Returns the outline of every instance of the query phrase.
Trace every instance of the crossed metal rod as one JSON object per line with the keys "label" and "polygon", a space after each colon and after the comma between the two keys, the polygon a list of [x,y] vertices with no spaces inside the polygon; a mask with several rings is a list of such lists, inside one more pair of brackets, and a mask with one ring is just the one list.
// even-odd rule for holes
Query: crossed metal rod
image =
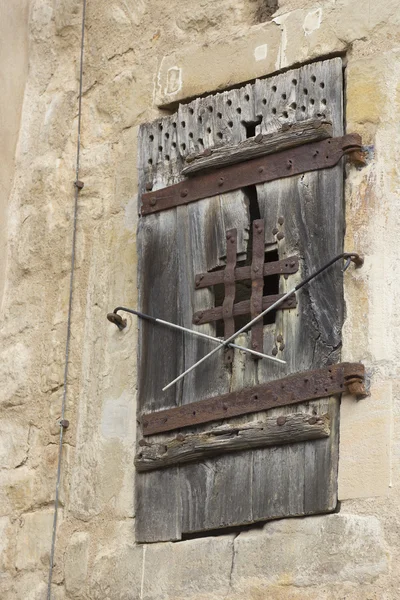
{"label": "crossed metal rod", "polygon": [[198,337],[204,338],[218,343],[225,346],[229,346],[251,354],[260,358],[265,358],[281,364],[286,364],[286,361],[277,358],[273,356],[267,355],[233,343],[225,344],[224,340],[181,326],[171,322],[156,318],[136,310],[120,306],[120,307],[115,308],[113,312],[107,315],[107,319],[111,322],[117,325],[120,330],[126,326],[126,322],[118,313],[118,311],[123,311],[137,316],[154,324],[164,325],[166,327],[192,334]]}
{"label": "crossed metal rod", "polygon": [[339,260],[341,259],[345,259],[346,263],[343,269],[343,273],[348,268],[351,262],[353,262],[357,268],[363,265],[363,258],[358,254],[353,252],[351,253],[341,253],[316,271],[303,280],[292,289],[241,328],[231,336],[221,342],[220,346],[215,348],[186,370],[163,388],[162,391],[165,391],[175,384],[190,372],[217,352],[223,347],[229,346],[236,337],[250,328],[258,321],[264,317],[268,313],[276,308],[286,300],[290,296],[294,294],[304,286]]}

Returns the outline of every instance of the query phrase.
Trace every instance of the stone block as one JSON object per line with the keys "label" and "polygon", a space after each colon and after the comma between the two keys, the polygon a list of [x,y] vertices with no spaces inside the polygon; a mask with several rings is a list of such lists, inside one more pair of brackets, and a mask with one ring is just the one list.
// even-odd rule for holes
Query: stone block
{"label": "stone block", "polygon": [[[88,595],[92,600],[103,600],[107,598],[111,600],[132,600],[141,597],[142,572],[143,560],[143,547],[134,545],[133,542],[129,542],[124,539],[120,539],[118,546],[110,547],[110,543],[96,556],[91,572],[90,585]],[[131,531],[133,540],[133,526]]]}
{"label": "stone block", "polygon": [[387,495],[389,491],[390,479],[390,458],[392,442],[392,386],[390,381],[377,383],[371,387],[371,396],[357,402],[353,397],[346,396],[342,397],[340,421],[340,442],[338,484],[338,500]]}
{"label": "stone block", "polygon": [[13,406],[21,404],[27,396],[27,388],[26,379],[30,361],[30,350],[19,342],[3,350],[0,354],[0,386],[2,391],[0,399],[0,405],[6,406]]}
{"label": "stone block", "polygon": [[278,69],[279,53],[281,41],[281,29],[275,22],[269,22],[250,27],[244,35],[230,37],[224,41],[201,47],[197,46],[188,47],[184,45],[173,53],[163,58],[160,64],[157,79],[155,98],[155,104],[161,107],[170,105],[191,97],[224,89],[237,84],[266,75]]}
{"label": "stone block", "polygon": [[[34,570],[39,568],[48,567],[51,545],[54,510],[47,510],[27,514],[23,516],[20,528],[17,533],[16,550],[16,562],[15,566],[18,571],[23,570]],[[62,513],[59,509],[58,518],[58,524],[61,522]]]}
{"label": "stone block", "polygon": [[27,457],[28,447],[28,443],[29,427],[21,425],[8,419],[3,418],[0,423],[0,464],[2,469],[12,469],[23,464]]}
{"label": "stone block", "polygon": [[85,532],[77,532],[72,535],[65,553],[64,564],[65,586],[68,593],[74,597],[79,597],[85,584],[87,575],[89,551],[89,534]]}
{"label": "stone block", "polygon": [[382,83],[382,74],[387,71],[389,61],[394,60],[386,53],[382,53],[372,57],[368,57],[354,61],[350,60],[348,66],[346,75],[347,83],[347,111],[346,109],[349,130],[352,130],[360,125],[367,123],[377,124],[385,115],[385,108],[386,100],[385,87]]}
{"label": "stone block", "polygon": [[0,520],[0,573],[4,572],[7,561],[5,556],[8,544],[9,539],[7,533],[7,529],[10,525],[10,521],[8,517],[1,517]]}
{"label": "stone block", "polygon": [[32,507],[33,501],[33,484],[35,475],[35,471],[24,466],[17,469],[4,470],[0,471],[0,515],[9,515],[13,512],[27,511]]}
{"label": "stone block", "polygon": [[235,590],[244,590],[254,582],[258,585],[274,585],[299,587],[333,585],[348,582],[360,584],[373,582],[378,576],[388,571],[388,557],[380,523],[377,518],[352,515],[335,514],[301,519],[289,519],[271,522],[265,525],[262,532],[253,531],[241,534],[235,541],[235,557],[232,575],[232,584]]}
{"label": "stone block", "polygon": [[147,546],[144,564],[144,581],[143,600],[161,600],[166,599],[183,600],[191,597],[196,598],[205,597],[207,593],[212,598],[226,598],[229,591],[229,581],[232,563],[233,545],[233,536],[223,536],[219,537],[212,537],[174,543],[155,544]]}

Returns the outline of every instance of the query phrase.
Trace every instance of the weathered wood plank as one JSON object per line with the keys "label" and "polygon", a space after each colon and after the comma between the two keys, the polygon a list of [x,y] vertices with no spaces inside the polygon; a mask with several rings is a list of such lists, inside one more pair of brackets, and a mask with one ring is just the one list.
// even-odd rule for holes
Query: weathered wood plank
{"label": "weathered wood plank", "polygon": [[329,121],[322,119],[311,119],[306,121],[283,124],[280,130],[267,134],[259,134],[235,145],[226,145],[208,149],[198,154],[189,154],[186,158],[187,166],[183,167],[182,174],[188,176],[209,170],[219,168],[277,152],[304,144],[332,137],[332,125]]}
{"label": "weathered wood plank", "polygon": [[[179,256],[177,232],[177,220],[175,210],[168,213],[153,215],[148,219],[139,221],[138,236],[138,261],[139,265],[138,284],[138,307],[144,312],[174,322],[179,322],[178,287],[178,262]],[[183,368],[183,335],[139,319],[138,408],[138,412],[170,407],[179,405],[182,386],[162,395],[161,389],[165,382]],[[137,473],[135,485],[136,513],[136,541],[143,542],[181,539],[181,507],[179,491],[179,467],[174,467],[160,477],[154,473]],[[165,118],[141,127],[139,163],[139,186],[141,190],[149,182],[156,189],[179,180],[180,158],[176,148],[176,130],[170,118]],[[172,347],[176,350],[172,353],[166,350]],[[156,357],[161,350],[162,360]],[[142,435],[140,425],[138,435]]]}
{"label": "weathered wood plank", "polygon": [[[180,471],[182,506],[182,532],[191,532],[220,526],[229,519],[229,509],[225,503],[225,495],[232,484],[232,472],[240,472],[235,481],[245,486],[249,485],[251,474],[251,456],[243,457],[239,451],[235,456],[223,455],[195,464],[181,464]],[[232,229],[237,229],[237,260],[245,256],[248,238],[249,218],[246,197],[240,189],[232,193],[198,202],[188,206],[193,247],[193,273],[205,272],[227,263],[226,232]],[[214,145],[217,138],[235,144],[246,138],[246,130],[241,120],[241,114],[237,110],[241,101],[239,89],[215,95],[212,99],[200,99],[197,105],[199,112],[198,129],[193,131],[193,138],[204,136],[204,147]],[[211,364],[203,364],[184,385],[183,403],[189,402],[230,391],[231,368],[224,364],[224,351],[215,355]],[[209,299],[205,301],[204,292],[197,290],[191,280],[192,306],[194,310],[214,306],[214,294],[212,289],[208,289]],[[251,509],[250,498],[244,498],[233,512],[248,520]],[[185,353],[188,366],[207,353],[197,342],[197,355],[190,355],[187,347]],[[242,99],[246,104],[246,114],[252,114],[253,104],[249,94],[245,93],[250,100]],[[215,323],[200,325],[202,332],[206,326],[215,336]],[[208,431],[213,426],[205,426],[203,430]]]}
{"label": "weathered wood plank", "polygon": [[[256,186],[261,216],[270,221],[265,240],[267,244],[275,243],[280,259],[296,253],[300,259],[299,271],[285,279],[281,276],[279,292],[284,294],[305,276],[343,250],[343,172],[340,164],[333,168]],[[285,448],[258,450],[254,452],[254,481],[257,488],[253,510],[255,518],[271,518],[331,511],[336,507],[338,399],[319,399],[304,407],[319,414],[325,413],[329,402],[334,404],[329,411],[332,430],[329,438],[305,442],[291,449]],[[278,371],[289,373],[318,368],[339,361],[343,306],[341,265],[337,265],[297,294],[298,305],[296,311],[277,311],[274,335],[264,329],[264,350],[269,353],[274,347],[278,352],[277,356],[287,362]],[[265,82],[257,82],[256,107],[265,116],[258,131],[265,133],[277,131],[286,122],[302,122],[306,119],[325,118],[332,122],[333,136],[343,135],[342,90],[342,66],[340,58],[312,64]],[[267,365],[265,361],[258,361],[258,375],[261,382],[276,378],[278,369],[274,364]],[[288,469],[295,477],[284,482]],[[276,501],[271,502],[270,494],[278,493]],[[304,410],[302,405],[297,405],[297,410]],[[266,104],[261,100],[267,98]]]}
{"label": "weathered wood plank", "polygon": [[162,468],[212,457],[221,453],[297,442],[325,437],[329,436],[330,429],[328,416],[311,417],[302,413],[295,413],[280,417],[268,417],[261,420],[235,425],[227,423],[200,434],[180,434],[176,437],[161,443],[153,443],[143,440],[135,459],[135,465],[139,472]]}

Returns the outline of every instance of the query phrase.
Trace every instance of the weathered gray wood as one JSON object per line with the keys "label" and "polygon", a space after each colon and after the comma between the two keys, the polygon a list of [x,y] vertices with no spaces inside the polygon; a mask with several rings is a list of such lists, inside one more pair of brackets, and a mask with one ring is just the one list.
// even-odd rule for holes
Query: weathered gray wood
{"label": "weathered gray wood", "polygon": [[[300,270],[286,279],[280,278],[280,293],[285,293],[305,276],[343,250],[343,178],[342,165],[317,173],[310,173],[257,186],[260,213],[269,223],[265,241],[277,247],[280,260],[294,253],[300,257]],[[339,415],[338,400],[332,398],[330,411],[332,432],[329,438],[297,445],[294,449],[282,448],[254,451],[254,480],[258,485],[253,509],[255,518],[274,518],[286,515],[309,514],[334,510],[337,500],[337,442],[336,432]],[[278,351],[277,356],[285,360],[287,365],[266,365],[264,361],[258,362],[258,377],[262,381],[336,362],[339,358],[343,315],[342,276],[339,263],[297,294],[298,305],[295,311],[277,311],[274,335],[264,329],[264,352]],[[270,107],[259,129],[264,132],[275,131],[284,123],[323,115],[332,122],[334,136],[343,134],[342,93],[342,67],[340,58],[312,64],[273,79],[269,84],[257,82],[256,107]],[[308,404],[319,415],[327,411],[327,399]],[[277,480],[284,466],[284,470],[303,475],[297,480]],[[269,489],[278,489],[278,500],[270,503]],[[260,93],[268,98],[265,106],[260,99]],[[276,115],[272,114],[272,106],[276,106]],[[286,111],[289,117],[282,117]]]}
{"label": "weathered gray wood", "polygon": [[[213,290],[208,289],[208,297],[194,287],[194,274],[225,265],[226,261],[226,230],[236,228],[238,232],[237,246],[239,258],[246,253],[249,224],[249,218],[245,195],[239,190],[231,194],[225,194],[217,198],[207,199],[188,205],[189,229],[192,249],[185,247],[183,254],[190,257],[189,302],[192,312],[188,326],[193,328],[192,315],[197,310],[214,305]],[[220,526],[221,520],[227,522],[229,512],[224,503],[224,494],[231,484],[232,472],[239,469],[241,483],[247,486],[250,478],[249,458],[238,453],[233,457],[229,455],[220,456],[197,464],[181,465],[180,470],[182,505],[182,532],[187,533]],[[238,142],[246,137],[246,131],[240,120],[236,108],[240,101],[237,89],[208,98],[200,99],[197,106],[203,119],[193,137],[204,135],[206,145],[214,142],[220,132],[227,140]],[[230,391],[231,369],[224,364],[224,355],[222,351],[213,357],[209,364],[205,364],[185,378],[183,390],[182,403],[188,403],[200,399]],[[194,338],[185,340],[185,356],[188,367],[206,353],[205,344]],[[244,499],[238,509],[242,517],[247,519],[251,509],[250,499]],[[199,330],[215,336],[215,324],[209,324],[207,330],[203,324]],[[191,109],[189,105],[180,107],[181,119]],[[204,427],[205,432],[213,427]]]}
{"label": "weathered gray wood", "polygon": [[279,131],[267,134],[259,134],[236,145],[230,145],[218,146],[205,153],[189,154],[186,158],[187,165],[182,170],[182,174],[188,176],[234,164],[294,147],[332,137],[332,123],[323,119],[311,119],[307,121],[284,124]]}
{"label": "weathered gray wood", "polygon": [[[213,289],[194,290],[194,275],[224,265],[226,256],[225,231],[234,228],[238,229],[238,261],[250,258],[247,254],[251,221],[259,214],[265,221],[265,250],[277,249],[281,260],[294,253],[301,258],[299,272],[285,279],[280,277],[280,293],[284,293],[312,269],[342,250],[343,236],[343,170],[339,165],[333,169],[270,183],[257,188],[258,203],[247,193],[240,190],[164,212],[165,220],[156,215],[141,219],[138,236],[140,307],[150,313],[190,327],[193,312],[213,306]],[[336,504],[338,399],[295,406],[308,417],[329,414],[332,434],[328,438],[242,451],[138,475],[136,480],[137,540],[145,542],[180,539],[183,534],[286,516],[332,511]],[[139,415],[146,410],[158,410],[278,378],[299,370],[315,368],[338,360],[343,304],[339,265],[299,294],[299,305],[296,310],[278,311],[275,324],[264,325],[264,351],[270,354],[275,348],[288,365],[252,361],[243,353],[235,351],[231,370],[224,365],[222,352],[193,373],[167,395],[161,394],[161,386],[209,350],[209,342],[170,332],[153,331],[141,322],[139,332]],[[255,133],[267,136],[281,130],[283,126],[315,120],[331,121],[334,137],[342,133],[341,60],[334,59],[301,68],[182,106],[177,113],[141,128],[140,191],[153,185],[153,189],[179,181],[185,158],[221,144],[233,147],[246,142],[252,123],[260,122]],[[228,423],[244,430],[259,416],[236,417]],[[160,435],[149,439],[154,444],[168,444],[168,437]],[[268,418],[282,416],[290,407],[268,412]],[[199,329],[212,335],[215,331],[214,324],[205,324]],[[249,335],[243,334],[237,342],[247,346]],[[202,429],[207,436],[218,423]],[[193,428],[192,435],[199,435],[199,429]]]}
{"label": "weathered gray wood", "polygon": [[[139,266],[138,283],[139,295],[138,302],[139,310],[173,322],[179,321],[178,289],[178,270],[179,252],[177,242],[177,220],[175,211],[167,211],[162,215],[152,215],[150,219],[140,220],[138,234],[138,258]],[[172,378],[183,368],[183,335],[165,328],[157,328],[145,321],[139,320],[138,414],[151,410],[176,406],[180,403],[181,385],[162,395],[161,388]],[[137,475],[135,488],[136,500],[136,541],[141,542],[181,539],[181,508],[179,492],[179,468],[174,468],[161,477],[154,473],[142,473]],[[161,119],[142,128],[139,161],[140,188],[150,181],[156,189],[179,179],[179,158],[172,144],[177,137],[171,119]],[[169,352],[169,348],[175,348],[174,352]]]}
{"label": "weathered gray wood", "polygon": [[143,444],[136,456],[135,463],[137,470],[141,472],[204,459],[221,453],[297,442],[317,439],[329,436],[329,420],[327,416],[311,417],[302,413],[293,413],[281,418],[271,417],[243,424],[234,425],[227,423],[200,434],[181,434],[162,443],[150,443],[143,440]]}

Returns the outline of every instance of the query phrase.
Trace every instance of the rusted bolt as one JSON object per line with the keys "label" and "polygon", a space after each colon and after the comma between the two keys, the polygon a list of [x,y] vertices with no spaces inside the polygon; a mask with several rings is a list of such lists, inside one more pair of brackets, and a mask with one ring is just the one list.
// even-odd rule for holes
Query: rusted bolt
{"label": "rusted bolt", "polygon": [[283,336],[280,334],[279,334],[276,339],[278,340],[276,341],[280,343],[283,342]]}
{"label": "rusted bolt", "polygon": [[155,198],[151,198],[150,203],[151,206],[155,206],[157,202],[157,199]]}
{"label": "rusted bolt", "polygon": [[291,261],[290,263],[290,267],[293,267],[291,268],[295,267],[296,264],[295,261]]}
{"label": "rusted bolt", "polygon": [[315,417],[311,417],[308,421],[309,424],[311,425],[316,424],[318,419],[314,416]]}
{"label": "rusted bolt", "polygon": [[224,177],[220,177],[218,181],[218,185],[221,186],[223,185],[225,180]]}
{"label": "rusted bolt", "polygon": [[284,217],[282,216],[281,215],[278,219],[278,223],[279,225],[283,225],[284,221]]}
{"label": "rusted bolt", "polygon": [[127,325],[127,320],[122,318],[119,314],[112,312],[114,313],[109,313],[107,314],[107,318],[111,323],[115,324],[118,328],[120,330],[124,329]]}
{"label": "rusted bolt", "polygon": [[276,347],[275,346],[272,350],[272,355],[276,356],[278,353],[278,348]]}
{"label": "rusted bolt", "polygon": [[272,230],[272,234],[275,235],[277,234],[279,230],[277,229],[279,228],[275,228]]}
{"label": "rusted bolt", "polygon": [[145,188],[146,186],[146,190],[148,191],[151,191],[153,187],[153,183],[151,182],[147,182]]}
{"label": "rusted bolt", "polygon": [[282,342],[279,347],[279,350],[282,351],[284,350],[285,346],[284,342],[283,344]]}
{"label": "rusted bolt", "polygon": [[76,180],[74,183],[75,187],[79,188],[77,189],[82,189],[84,186],[84,182],[80,181],[81,180]]}
{"label": "rusted bolt", "polygon": [[356,377],[353,377],[346,381],[346,385],[349,393],[356,396],[357,397],[365,397],[367,394],[364,382],[364,380]]}
{"label": "rusted bolt", "polygon": [[61,419],[63,420],[60,420],[60,425],[63,429],[67,429],[69,426],[69,421],[65,419]]}
{"label": "rusted bolt", "polygon": [[286,417],[284,416],[279,416],[277,419],[277,425],[279,426],[283,426],[286,422]]}
{"label": "rusted bolt", "polygon": [[260,174],[264,172],[264,167],[260,166],[258,169],[258,171]]}
{"label": "rusted bolt", "polygon": [[188,189],[184,189],[180,192],[180,196],[182,197],[186,197],[188,194]]}
{"label": "rusted bolt", "polygon": [[280,240],[281,240],[285,237],[283,233],[281,232],[280,231],[277,235],[277,239]]}

